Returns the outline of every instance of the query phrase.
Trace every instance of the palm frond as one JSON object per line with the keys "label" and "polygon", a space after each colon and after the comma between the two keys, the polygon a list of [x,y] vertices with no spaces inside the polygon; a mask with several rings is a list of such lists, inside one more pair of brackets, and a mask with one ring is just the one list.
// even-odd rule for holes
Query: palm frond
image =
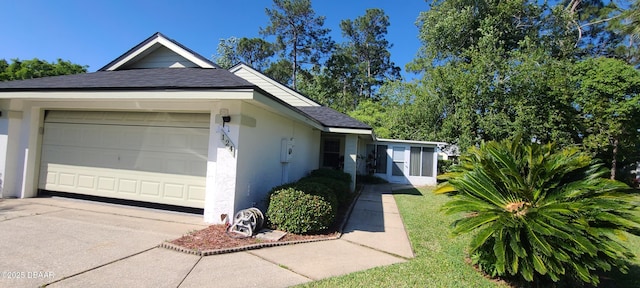
{"label": "palm frond", "polygon": [[623,183],[605,178],[608,172],[600,162],[595,161],[577,146],[561,148],[552,143],[542,145],[534,143],[522,144],[522,139],[517,138],[512,141],[486,142],[477,147],[473,147],[461,156],[460,163],[438,179],[447,181],[438,186],[434,193],[452,195],[453,199],[441,207],[448,214],[464,213],[461,218],[453,223],[453,235],[476,232],[470,243],[470,251],[481,268],[491,275],[500,276],[515,275],[526,281],[544,278],[557,281],[564,277],[576,277],[588,283],[598,284],[597,270],[606,271],[615,267],[621,270],[626,270],[625,260],[633,259],[634,254],[618,241],[624,241],[625,232],[640,235],[640,218],[636,210],[640,204],[640,197]]}

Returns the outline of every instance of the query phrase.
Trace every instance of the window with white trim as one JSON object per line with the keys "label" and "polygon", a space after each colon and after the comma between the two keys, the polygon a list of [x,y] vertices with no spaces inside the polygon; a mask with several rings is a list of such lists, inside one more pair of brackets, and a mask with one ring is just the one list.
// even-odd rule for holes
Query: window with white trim
{"label": "window with white trim", "polygon": [[434,162],[433,158],[435,152],[435,148],[431,147],[411,147],[410,152],[410,176],[422,176],[433,177],[433,166]]}
{"label": "window with white trim", "polygon": [[336,169],[340,168],[341,165],[340,160],[340,139],[324,139],[323,143],[322,166],[324,167]]}

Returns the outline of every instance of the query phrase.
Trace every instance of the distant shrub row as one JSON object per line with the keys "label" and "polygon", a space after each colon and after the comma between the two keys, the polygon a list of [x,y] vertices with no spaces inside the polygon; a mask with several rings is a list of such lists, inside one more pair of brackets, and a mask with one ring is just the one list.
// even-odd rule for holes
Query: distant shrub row
{"label": "distant shrub row", "polygon": [[297,234],[313,233],[328,229],[335,220],[340,206],[350,203],[352,195],[350,188],[351,176],[341,171],[326,169],[319,169],[313,171],[307,176],[298,181],[273,188],[269,194],[269,206],[267,210],[267,218],[273,228]]}

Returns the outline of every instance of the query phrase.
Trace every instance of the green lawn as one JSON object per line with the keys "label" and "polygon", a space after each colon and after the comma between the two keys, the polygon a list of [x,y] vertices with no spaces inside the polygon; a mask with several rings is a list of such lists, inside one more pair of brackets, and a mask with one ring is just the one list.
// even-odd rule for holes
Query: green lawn
{"label": "green lawn", "polygon": [[[300,287],[507,287],[487,279],[474,270],[470,265],[465,263],[463,256],[469,240],[469,234],[453,238],[450,236],[449,227],[456,216],[446,216],[441,213],[439,207],[449,200],[447,196],[437,196],[432,194],[429,188],[396,191],[395,198],[409,235],[416,257],[408,262],[368,270],[305,284]],[[636,260],[635,265],[631,266],[630,274],[610,273],[604,276],[612,280],[603,279],[603,287],[640,287],[640,259]],[[628,243],[630,248],[640,257],[640,237],[631,236]]]}
{"label": "green lawn", "polygon": [[462,255],[469,239],[467,236],[450,238],[449,227],[454,218],[441,214],[438,208],[448,200],[447,196],[434,196],[429,189],[396,191],[395,198],[413,246],[416,257],[408,262],[368,270],[306,284],[302,287],[503,287],[488,280],[475,271],[472,267],[465,263]]}

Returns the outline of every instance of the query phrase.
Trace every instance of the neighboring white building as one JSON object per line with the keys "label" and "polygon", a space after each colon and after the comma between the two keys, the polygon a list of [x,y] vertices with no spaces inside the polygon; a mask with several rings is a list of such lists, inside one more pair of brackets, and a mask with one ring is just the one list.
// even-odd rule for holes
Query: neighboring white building
{"label": "neighboring white building", "polygon": [[[318,167],[339,168],[352,175],[353,183],[357,173],[373,172],[392,182],[422,185],[436,183],[437,146],[444,143],[377,139],[369,126],[348,116],[323,106],[241,63],[227,71],[187,48],[157,32],[97,72],[0,83],[0,196],[5,197],[37,197],[40,190],[44,190],[155,203],[204,209],[205,222],[220,223],[222,214],[233,215],[237,211],[260,203],[272,187],[297,180]],[[374,161],[367,161],[368,155],[375,155]]]}

